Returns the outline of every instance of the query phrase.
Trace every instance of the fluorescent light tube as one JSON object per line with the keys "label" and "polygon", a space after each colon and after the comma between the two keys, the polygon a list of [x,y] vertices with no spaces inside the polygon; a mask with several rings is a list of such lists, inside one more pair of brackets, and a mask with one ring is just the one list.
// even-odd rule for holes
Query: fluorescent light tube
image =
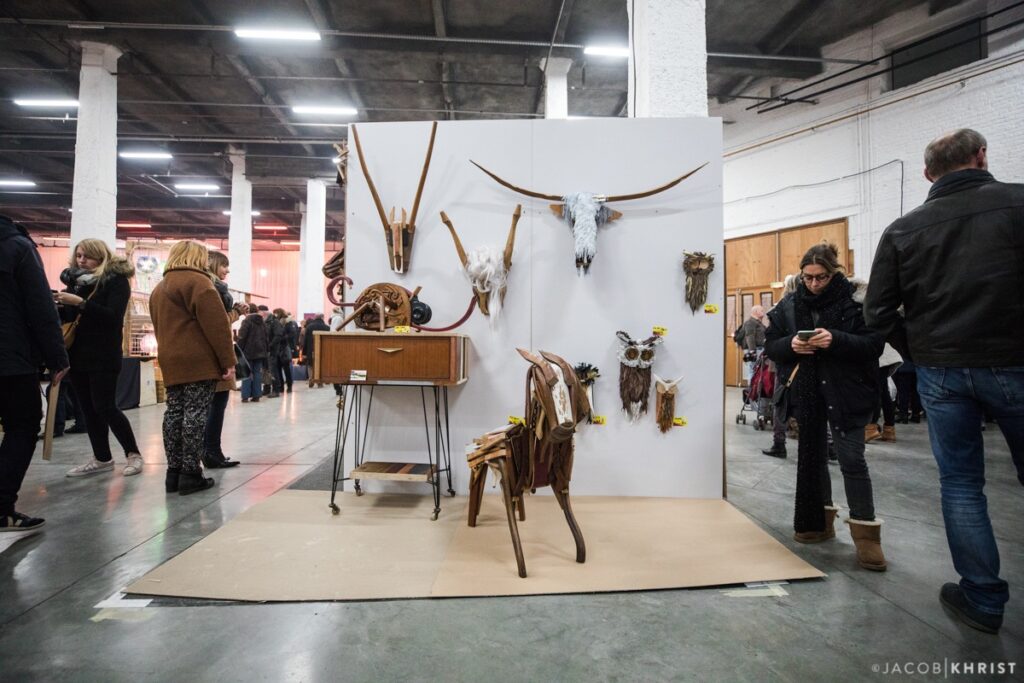
{"label": "fluorescent light tube", "polygon": [[308,41],[320,41],[321,39],[319,32],[311,30],[290,30],[255,28],[237,28],[233,31],[237,37],[242,38],[277,40]]}
{"label": "fluorescent light tube", "polygon": [[205,183],[182,183],[173,185],[176,189],[181,190],[215,191],[219,189],[219,186],[215,184]]}
{"label": "fluorescent light tube", "polygon": [[612,57],[623,58],[628,58],[630,54],[629,47],[607,46],[586,46],[584,49],[584,54],[588,55]]}
{"label": "fluorescent light tube", "polygon": [[148,229],[152,227],[150,223],[134,222],[119,222],[115,224],[119,228],[139,228]]}
{"label": "fluorescent light tube", "polygon": [[272,231],[287,230],[289,226],[283,225],[261,225],[257,226],[253,226],[253,229],[259,231]]}
{"label": "fluorescent light tube", "polygon": [[36,107],[57,108],[61,107],[68,108],[77,108],[79,104],[78,100],[68,99],[15,99],[14,104],[25,107]]}
{"label": "fluorescent light tube", "polygon": [[164,151],[125,151],[119,153],[119,157],[127,159],[161,159],[168,160],[173,158],[173,155]]}
{"label": "fluorescent light tube", "polygon": [[0,179],[0,187],[35,187],[36,183],[30,180],[8,179]]}
{"label": "fluorescent light tube", "polygon": [[334,115],[343,116],[354,116],[359,113],[355,108],[337,105],[332,106],[324,105],[296,105],[292,107],[293,113],[300,114]]}
{"label": "fluorescent light tube", "polygon": [[[254,217],[257,217],[261,215],[261,211],[252,211],[251,210],[250,215]],[[221,213],[226,216],[230,216],[231,215],[231,211],[229,210],[225,210]]]}

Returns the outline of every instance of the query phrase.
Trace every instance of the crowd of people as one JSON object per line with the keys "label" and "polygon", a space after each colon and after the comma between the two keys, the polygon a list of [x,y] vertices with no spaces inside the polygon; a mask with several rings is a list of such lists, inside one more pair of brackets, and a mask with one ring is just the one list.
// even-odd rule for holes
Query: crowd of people
{"label": "crowd of people", "polygon": [[[933,184],[923,205],[896,220],[882,235],[867,283],[846,276],[834,245],[816,244],[800,259],[799,272],[787,278],[782,299],[768,312],[757,305],[737,336],[751,362],[762,352],[775,364],[774,445],[765,453],[785,458],[786,423],[796,421],[797,451],[794,539],[803,544],[833,540],[840,510],[833,499],[829,460],[838,461],[849,509],[847,520],[860,567],[879,572],[887,567],[864,444],[872,440],[895,441],[895,423],[920,422],[925,415],[939,473],[942,508],[951,555],[961,581],[943,585],[938,598],[958,619],[979,630],[998,633],[1008,596],[985,499],[983,421],[994,420],[1008,443],[1020,482],[1024,483],[1024,312],[1005,292],[1024,282],[1024,185],[1000,183],[988,172],[987,141],[975,131],[964,128],[931,141],[925,152],[925,177]],[[113,470],[110,431],[125,452],[124,476],[138,475],[144,466],[130,422],[116,406],[115,389],[121,358],[121,323],[130,295],[131,265],[98,239],[77,243],[69,267],[60,277],[66,289],[51,293],[34,243],[22,227],[0,217],[0,316],[8,332],[0,337],[0,417],[5,432],[0,450],[0,531],[32,531],[45,522],[16,510],[17,495],[35,448],[41,420],[39,369],[45,367],[55,388],[68,376],[92,449],[92,459],[71,469],[67,476],[80,477]],[[234,303],[225,283],[230,268],[227,257],[196,242],[182,241],[171,247],[163,278],[151,294],[150,305],[167,397],[163,426],[167,492],[187,495],[216,485],[202,470],[238,465],[223,453],[220,436],[230,389],[241,379],[243,404],[292,392],[292,359],[299,354],[312,366],[315,332],[336,329],[343,317],[338,309],[329,326],[321,315],[298,326],[285,310]],[[899,390],[894,403],[889,390],[890,377]],[[236,345],[231,328],[241,319]]]}

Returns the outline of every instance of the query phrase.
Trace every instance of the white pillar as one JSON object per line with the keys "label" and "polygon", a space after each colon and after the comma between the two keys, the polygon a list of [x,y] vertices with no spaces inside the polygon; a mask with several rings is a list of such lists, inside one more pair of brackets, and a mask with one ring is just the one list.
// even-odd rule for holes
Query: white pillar
{"label": "white pillar", "polygon": [[307,195],[306,208],[301,226],[299,265],[299,286],[297,306],[293,312],[297,319],[308,313],[324,313],[324,290],[325,282],[321,270],[324,264],[325,256],[326,212],[326,185],[324,181],[315,179],[307,181]]}
{"label": "white pillar", "polygon": [[545,83],[545,118],[550,119],[556,118],[563,119],[568,118],[568,86],[567,77],[573,61],[568,58],[552,58],[542,60],[541,65],[544,69]]}
{"label": "white pillar", "polygon": [[84,41],[82,45],[82,64],[80,74],[79,105],[77,118],[70,243],[72,247],[84,238],[98,238],[106,242],[113,250],[116,246],[117,142],[117,62],[122,53],[118,48],[106,44]]}
{"label": "white pillar", "polygon": [[707,116],[707,52],[705,22],[706,0],[636,0],[627,4],[630,26],[631,52],[628,71],[629,88],[627,110],[628,116],[643,117],[664,117]]}
{"label": "white pillar", "polygon": [[229,156],[232,166],[231,209],[228,242],[228,255],[231,271],[229,281],[231,288],[252,293],[252,187],[245,175],[245,153],[231,149]]}

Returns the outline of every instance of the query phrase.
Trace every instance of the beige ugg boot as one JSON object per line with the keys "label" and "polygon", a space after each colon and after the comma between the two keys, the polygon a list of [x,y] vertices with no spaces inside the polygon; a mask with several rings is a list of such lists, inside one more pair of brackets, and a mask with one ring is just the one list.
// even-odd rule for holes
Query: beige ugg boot
{"label": "beige ugg boot", "polygon": [[881,431],[878,425],[874,423],[870,423],[865,426],[864,442],[868,443],[881,437],[882,435]]}
{"label": "beige ugg boot", "polygon": [[895,427],[891,425],[884,425],[882,429],[880,440],[884,442],[896,442],[896,434]]}
{"label": "beige ugg boot", "polygon": [[874,571],[886,571],[887,565],[880,543],[880,533],[882,520],[867,521],[851,519],[846,520],[856,547],[858,562],[862,568]]}
{"label": "beige ugg boot", "polygon": [[839,510],[839,506],[825,506],[825,529],[820,532],[798,532],[794,534],[794,539],[798,542],[807,544],[814,543],[818,543],[835,537],[834,522]]}

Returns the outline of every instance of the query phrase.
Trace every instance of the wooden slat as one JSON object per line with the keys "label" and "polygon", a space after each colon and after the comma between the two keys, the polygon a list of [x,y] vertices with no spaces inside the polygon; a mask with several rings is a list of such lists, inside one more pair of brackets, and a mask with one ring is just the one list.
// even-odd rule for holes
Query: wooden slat
{"label": "wooden slat", "polygon": [[352,470],[349,476],[353,479],[378,479],[399,481],[426,482],[433,480],[434,476],[434,467],[426,463],[400,463],[392,462],[372,461],[366,462]]}

